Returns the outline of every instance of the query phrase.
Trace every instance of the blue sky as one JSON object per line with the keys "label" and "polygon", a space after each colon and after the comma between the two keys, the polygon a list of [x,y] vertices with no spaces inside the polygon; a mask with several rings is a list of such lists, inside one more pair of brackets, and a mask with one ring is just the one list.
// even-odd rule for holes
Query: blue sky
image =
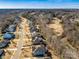
{"label": "blue sky", "polygon": [[78,8],[79,10],[79,0],[0,0],[0,8],[47,8],[45,9],[54,8]]}

